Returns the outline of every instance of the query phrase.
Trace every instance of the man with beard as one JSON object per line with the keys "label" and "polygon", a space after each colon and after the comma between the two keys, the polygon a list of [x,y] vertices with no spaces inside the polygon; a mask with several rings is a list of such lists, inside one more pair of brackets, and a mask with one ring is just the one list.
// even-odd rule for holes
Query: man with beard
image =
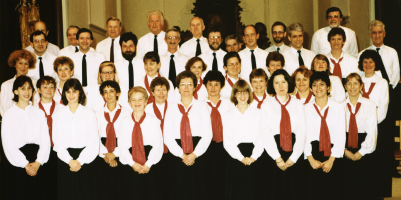
{"label": "man with beard", "polygon": [[265,50],[269,53],[275,51],[281,54],[290,49],[291,48],[286,45],[285,45],[283,41],[284,39],[287,35],[286,28],[285,24],[279,21],[276,21],[272,26],[272,33],[274,44]]}
{"label": "man with beard", "polygon": [[233,35],[229,35],[225,38],[226,50],[228,52],[237,52],[237,53],[241,50],[243,42],[241,41],[239,36],[235,34],[231,34]]}
{"label": "man with beard", "polygon": [[31,34],[30,38],[31,46],[33,47],[34,51],[33,55],[35,55],[37,60],[35,66],[37,66],[33,69],[30,69],[27,75],[28,76],[34,79],[39,79],[44,76],[51,76],[54,78],[58,77],[57,76],[54,72],[53,67],[53,63],[56,58],[56,56],[55,56],[49,52],[49,51],[46,47],[48,43],[46,36],[43,32],[39,31],[36,31]]}
{"label": "man with beard", "polygon": [[198,56],[201,54],[206,52],[209,48],[207,38],[203,37],[203,32],[205,28],[205,26],[202,18],[196,17],[195,17],[191,19],[190,24],[190,31],[194,37],[182,44],[180,48],[180,51],[190,57],[190,58]]}
{"label": "man with beard", "polygon": [[119,42],[121,49],[123,59],[118,60],[115,64],[117,71],[119,80],[119,84],[130,89],[135,86],[134,83],[137,79],[138,80],[145,75],[145,73],[142,59],[137,56],[136,47],[138,41],[136,35],[131,32],[128,32],[121,35]]}
{"label": "man with beard", "polygon": [[219,71],[224,74],[225,70],[224,71],[224,66],[223,59],[226,54],[226,52],[221,49],[222,40],[221,29],[218,27],[212,27],[207,31],[209,32],[208,37],[208,42],[210,49],[206,51],[199,56],[205,63],[207,67],[207,68],[204,72],[203,70],[202,79],[206,74],[207,72],[211,70],[215,71]]}
{"label": "man with beard", "polygon": [[358,50],[355,32],[347,27],[340,26],[342,21],[343,16],[341,10],[336,7],[330,7],[326,12],[326,18],[329,26],[322,28],[315,32],[312,38],[311,49],[313,51],[317,54],[322,54],[326,55],[330,53],[331,49],[330,44],[328,41],[328,34],[331,28],[338,27],[342,27],[345,32],[347,39],[342,49],[344,52],[348,53],[356,58],[358,55]]}
{"label": "man with beard", "polygon": [[173,28],[166,31],[165,41],[167,44],[168,48],[167,52],[160,57],[161,65],[160,72],[161,76],[168,78],[173,84],[175,88],[176,87],[175,82],[176,77],[180,72],[185,71],[185,66],[190,57],[178,51],[178,46],[181,40],[180,36],[180,32],[177,29]]}

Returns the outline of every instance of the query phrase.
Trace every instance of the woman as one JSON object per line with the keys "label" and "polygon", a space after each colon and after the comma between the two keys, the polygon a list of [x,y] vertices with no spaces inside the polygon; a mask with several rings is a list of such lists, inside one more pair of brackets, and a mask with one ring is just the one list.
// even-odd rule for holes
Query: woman
{"label": "woman", "polygon": [[54,71],[56,72],[59,79],[59,83],[57,85],[56,92],[53,99],[57,102],[61,104],[63,104],[62,99],[62,89],[64,85],[67,80],[71,79],[74,73],[74,64],[72,60],[68,57],[64,56],[60,56],[62,57],[57,57],[54,61],[53,65],[54,67]]}
{"label": "woman", "polygon": [[137,86],[130,89],[128,94],[129,98],[129,103],[133,110],[132,114],[124,118],[121,124],[121,133],[118,139],[121,154],[120,159],[121,163],[124,164],[124,176],[129,176],[125,184],[124,188],[121,192],[125,194],[124,199],[163,199],[160,192],[161,188],[155,187],[157,182],[160,177],[156,176],[153,169],[160,160],[163,154],[163,139],[159,123],[156,117],[145,112],[148,100],[147,91],[141,87]]}
{"label": "woman", "polygon": [[238,80],[242,80],[242,79],[239,75],[241,71],[241,59],[238,53],[234,52],[229,52],[224,56],[223,60],[224,64],[224,69],[226,72],[225,78],[226,80],[225,87],[222,89],[221,94],[222,97],[230,99],[233,86]]}
{"label": "woman", "polygon": [[44,113],[40,110],[32,106],[31,102],[34,89],[31,79],[24,75],[17,77],[13,83],[14,98],[13,99],[16,103],[4,113],[2,121],[2,143],[5,155],[1,155],[1,171],[0,176],[1,182],[0,189],[2,198],[7,199],[23,199],[32,197],[32,195],[36,196],[40,196],[45,199],[53,199],[46,191],[53,186],[48,183],[52,177],[49,177],[48,170],[43,170],[43,165],[48,162],[50,151],[50,140]]}
{"label": "woman", "polygon": [[252,95],[254,100],[250,105],[252,107],[256,107],[256,108],[260,109],[264,101],[272,97],[267,94],[268,78],[268,77],[266,73],[263,69],[259,68],[256,69],[252,70],[252,71],[249,76],[249,80],[250,80],[253,91]]}
{"label": "woman", "polygon": [[226,117],[224,117],[223,126],[225,128],[223,137],[224,141],[223,146],[232,158],[228,161],[226,181],[226,194],[229,199],[237,198],[240,199],[256,199],[260,192],[258,191],[260,179],[259,177],[258,164],[254,162],[260,157],[264,150],[263,145],[260,141],[261,137],[261,131],[260,126],[262,122],[260,118],[261,114],[260,109],[249,106],[253,100],[251,87],[249,85],[245,80],[240,80],[235,83],[232,91],[230,101],[236,105],[236,108],[232,109],[226,113]]}
{"label": "woman", "polygon": [[65,106],[57,110],[53,115],[53,137],[54,149],[57,153],[59,159],[57,165],[58,168],[57,189],[58,194],[57,199],[97,199],[97,195],[96,186],[97,182],[94,167],[92,163],[98,154],[99,150],[99,139],[98,130],[95,113],[90,109],[82,105],[85,101],[86,97],[81,84],[78,79],[73,78],[66,81],[63,87],[62,99]]}
{"label": "woman", "polygon": [[345,113],[343,105],[328,98],[328,93],[331,86],[331,82],[329,76],[326,72],[314,72],[310,78],[310,87],[316,99],[305,106],[306,125],[308,131],[306,135],[306,141],[304,151],[304,155],[308,160],[305,165],[305,170],[306,180],[305,189],[307,199],[341,199],[339,196],[340,192],[334,192],[343,190],[342,183],[344,176],[341,175],[341,158],[343,157],[345,144]]}
{"label": "woman", "polygon": [[[164,134],[165,143],[169,150],[170,154],[165,155],[170,157],[170,169],[174,169],[169,174],[169,188],[171,199],[204,199],[207,184],[205,175],[206,167],[209,167],[207,160],[207,151],[213,136],[212,131],[210,115],[205,103],[195,99],[193,94],[197,87],[197,76],[193,73],[189,71],[184,71],[176,76],[176,83],[181,99],[175,104],[171,104],[171,112],[166,112]],[[188,183],[188,180],[194,180],[194,183]]]}
{"label": "woman", "polygon": [[262,105],[262,120],[269,123],[263,123],[264,136],[267,138],[263,141],[264,147],[271,158],[269,166],[272,166],[272,173],[268,174],[274,174],[272,187],[274,192],[274,199],[298,199],[303,192],[303,153],[306,135],[306,126],[303,105],[301,101],[288,95],[294,91],[294,84],[291,78],[286,71],[282,69],[277,69],[272,75],[269,82],[269,93],[273,94],[275,98],[272,98]]}
{"label": "woman", "polygon": [[331,99],[339,103],[342,103],[345,99],[345,93],[343,85],[341,79],[337,76],[332,75],[330,71],[330,67],[329,62],[327,57],[321,54],[317,54],[319,55],[316,55],[311,64],[311,71],[314,72],[326,72],[329,76],[331,84],[330,90],[328,94],[331,95]]}
{"label": "woman", "polygon": [[345,189],[344,198],[353,199],[367,199],[372,198],[374,194],[371,192],[376,189],[377,183],[375,184],[372,174],[377,173],[378,172],[374,170],[375,162],[372,158],[372,153],[375,151],[377,135],[377,123],[376,106],[374,102],[361,96],[361,92],[363,85],[362,80],[357,73],[352,73],[347,76],[345,85],[348,95],[347,99],[343,103],[345,108],[347,123],[346,145],[344,152],[346,159],[344,159],[344,177],[348,177],[345,183]]}
{"label": "woman", "polygon": [[271,52],[270,51],[268,55],[266,58],[266,68],[268,69],[270,77],[274,72],[274,71],[279,69],[283,69],[285,64],[284,56],[282,54],[275,51]]}
{"label": "woman", "polygon": [[[202,74],[207,68],[207,66],[201,58],[197,57],[192,57],[194,58],[189,59],[187,63],[186,62],[185,70],[191,72],[196,75],[197,81],[197,88],[196,86],[194,93],[193,91],[193,96],[196,100],[203,101],[208,98],[207,97],[207,91],[204,85],[203,84]],[[180,94],[178,86],[177,86],[175,94],[176,96],[176,101],[180,101]]]}
{"label": "woman", "polygon": [[315,100],[312,92],[309,86],[310,76],[314,73],[308,69],[304,66],[300,66],[299,68],[295,70],[291,77],[296,86],[296,93],[292,96],[294,97],[300,100],[301,100],[304,105]]}

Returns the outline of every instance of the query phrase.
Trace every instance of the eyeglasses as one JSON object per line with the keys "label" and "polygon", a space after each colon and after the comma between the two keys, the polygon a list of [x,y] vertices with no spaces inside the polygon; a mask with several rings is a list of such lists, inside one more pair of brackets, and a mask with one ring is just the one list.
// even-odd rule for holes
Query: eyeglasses
{"label": "eyeglasses", "polygon": [[226,65],[230,67],[236,66],[240,66],[240,63],[236,62],[238,63],[232,63]]}
{"label": "eyeglasses", "polygon": [[167,40],[177,40],[181,38],[177,37],[173,36],[175,37],[167,37]]}
{"label": "eyeglasses", "polygon": [[275,31],[271,33],[274,35],[283,35],[285,33],[281,31],[276,32],[278,31]]}
{"label": "eyeglasses", "polygon": [[218,36],[211,36],[208,38],[213,39],[220,39],[222,37]]}
{"label": "eyeglasses", "polygon": [[329,19],[335,18],[333,19],[341,18],[337,15],[333,15],[335,16],[328,16],[328,20]]}
{"label": "eyeglasses", "polygon": [[248,96],[249,94],[249,92],[248,91],[244,91],[242,92],[238,92],[237,91],[236,96]]}
{"label": "eyeglasses", "polygon": [[37,43],[44,43],[46,41],[43,39],[41,40],[35,40],[32,42]]}
{"label": "eyeglasses", "polygon": [[101,74],[106,75],[111,75],[115,73],[112,71],[103,71],[105,72],[101,72]]}
{"label": "eyeglasses", "polygon": [[180,86],[178,87],[185,87],[186,86],[191,87],[192,86],[193,88],[193,83],[182,83],[178,85]]}

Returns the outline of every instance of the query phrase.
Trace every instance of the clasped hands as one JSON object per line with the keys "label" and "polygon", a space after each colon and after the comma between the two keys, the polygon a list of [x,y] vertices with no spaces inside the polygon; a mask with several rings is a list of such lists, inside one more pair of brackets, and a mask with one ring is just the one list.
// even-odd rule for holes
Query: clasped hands
{"label": "clasped hands", "polygon": [[280,169],[284,171],[290,167],[294,165],[294,162],[289,159],[285,162],[284,161],[280,156],[279,158],[278,158],[275,160],[277,165]]}
{"label": "clasped hands", "polygon": [[320,161],[314,159],[311,155],[307,157],[309,162],[313,169],[317,169],[322,168],[322,169],[325,173],[329,173],[333,165],[335,158],[335,157],[330,156],[330,158],[324,162],[320,162]]}
{"label": "clasped hands", "polygon": [[114,153],[105,153],[102,155],[105,155],[104,159],[106,163],[107,163],[111,166],[109,167],[117,167],[117,164],[118,166],[116,159],[115,161],[116,155],[115,157]]}
{"label": "clasped hands", "polygon": [[36,176],[39,168],[41,164],[42,163],[40,163],[37,161],[36,161],[32,163],[28,163],[25,167],[26,171],[26,173],[31,176]]}
{"label": "clasped hands", "polygon": [[182,162],[186,165],[188,166],[192,166],[195,162],[195,160],[197,157],[194,153],[186,154],[184,153],[181,158],[182,158]]}
{"label": "clasped hands", "polygon": [[347,158],[351,160],[356,161],[360,160],[362,157],[362,156],[359,152],[359,151],[354,154],[350,151],[346,149],[345,149],[344,153]]}
{"label": "clasped hands", "polygon": [[139,173],[140,174],[145,174],[149,172],[150,170],[150,169],[146,164],[142,165],[140,165],[140,164],[136,162],[137,163],[134,163],[132,167],[134,170],[134,171]]}
{"label": "clasped hands", "polygon": [[248,166],[252,164],[254,161],[255,163],[255,159],[254,159],[250,157],[244,157],[241,162],[245,165],[249,165]]}
{"label": "clasped hands", "polygon": [[81,168],[81,166],[82,166],[80,162],[76,160],[72,160],[72,158],[69,163],[70,169],[70,171],[74,172],[78,172]]}

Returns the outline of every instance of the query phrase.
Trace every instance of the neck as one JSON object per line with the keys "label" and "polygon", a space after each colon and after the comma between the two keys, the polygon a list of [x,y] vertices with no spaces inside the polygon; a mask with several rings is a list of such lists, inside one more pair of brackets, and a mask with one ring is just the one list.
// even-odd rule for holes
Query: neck
{"label": "neck", "polygon": [[209,100],[214,104],[216,105],[220,99],[220,95],[217,95],[213,96],[208,96],[208,100]]}
{"label": "neck", "polygon": [[18,74],[17,72],[16,77],[16,78],[22,75],[25,75],[26,77],[26,74]]}
{"label": "neck", "polygon": [[158,35],[162,32],[160,30],[159,32],[155,33],[157,32],[152,32],[153,35]]}
{"label": "neck", "polygon": [[134,111],[133,113],[136,120],[139,121],[144,114],[144,110],[140,110],[142,111]]}
{"label": "neck", "polygon": [[82,48],[79,48],[79,50],[84,54],[85,54],[90,51],[88,50],[91,48],[86,49],[86,50]]}
{"label": "neck", "polygon": [[35,51],[35,54],[40,57],[43,56],[45,52],[41,53]]}
{"label": "neck", "polygon": [[281,95],[283,96],[277,95],[278,97],[281,101],[282,102],[284,103],[285,102],[288,100],[288,94],[284,95]]}
{"label": "neck", "polygon": [[202,37],[202,34],[198,35],[194,35],[194,38],[199,39]]}
{"label": "neck", "polygon": [[265,93],[266,92],[262,91],[260,92],[254,92],[256,96],[261,97],[263,97]]}
{"label": "neck", "polygon": [[111,39],[117,39],[115,38],[119,37],[119,35],[115,37],[112,37],[110,36]]}
{"label": "neck", "polygon": [[107,107],[110,112],[112,112],[117,106],[117,102],[115,101],[113,102],[109,102],[111,103],[107,102]]}
{"label": "neck", "polygon": [[148,75],[149,77],[154,78],[158,73],[152,75]]}
{"label": "neck", "polygon": [[248,104],[239,104],[238,103],[237,108],[242,114],[246,111],[249,106]]}
{"label": "neck", "polygon": [[164,101],[158,102],[160,101],[155,101],[157,105],[162,105],[166,102]]}
{"label": "neck", "polygon": [[69,108],[72,113],[75,113],[79,105],[79,103],[77,102],[75,103],[68,103]]}
{"label": "neck", "polygon": [[384,44],[382,43],[378,44],[373,44],[374,46],[378,48],[382,46]]}
{"label": "neck", "polygon": [[293,48],[297,50],[301,50],[302,48],[302,46],[299,48],[292,46]]}
{"label": "neck", "polygon": [[64,83],[67,81],[64,81],[60,80],[59,86],[62,90],[63,89]]}
{"label": "neck", "polygon": [[298,95],[299,93],[300,98],[307,98],[307,97],[309,94],[310,90],[308,88],[307,90],[302,92],[303,91],[298,90]]}
{"label": "neck", "polygon": [[374,73],[365,73],[365,77],[368,78],[372,77],[373,75],[374,77]]}
{"label": "neck", "polygon": [[189,97],[181,96],[181,101],[185,108],[188,108],[192,101],[193,96],[192,98],[192,96]]}
{"label": "neck", "polygon": [[72,46],[77,47],[79,45],[77,44],[71,44]]}
{"label": "neck", "polygon": [[25,108],[29,105],[29,101],[23,101],[19,100],[16,104],[18,107],[24,110],[25,110]]}
{"label": "neck", "polygon": [[252,47],[251,47],[247,45],[247,47],[251,50],[252,50],[256,49],[257,45],[256,45]]}
{"label": "neck", "polygon": [[315,102],[317,106],[318,105],[321,111],[327,104],[328,102],[328,98],[326,95],[325,97],[317,98],[315,98]]}
{"label": "neck", "polygon": [[275,43],[275,46],[280,47],[285,43],[283,42],[279,43]]}
{"label": "neck", "polygon": [[53,99],[50,99],[42,97],[41,100],[41,102],[47,104],[47,103],[51,103]]}
{"label": "neck", "polygon": [[331,52],[332,56],[336,59],[339,59],[342,53],[342,49],[333,50],[333,48]]}
{"label": "neck", "polygon": [[355,106],[357,103],[359,98],[359,94],[355,95],[353,95],[351,96],[350,94],[349,98],[352,105]]}
{"label": "neck", "polygon": [[234,79],[237,80],[239,75],[238,74],[234,76],[233,76],[229,74],[228,75],[229,77]]}
{"label": "neck", "polygon": [[172,54],[176,53],[178,50],[178,48],[176,47],[174,48],[168,48],[168,52],[170,52]]}

